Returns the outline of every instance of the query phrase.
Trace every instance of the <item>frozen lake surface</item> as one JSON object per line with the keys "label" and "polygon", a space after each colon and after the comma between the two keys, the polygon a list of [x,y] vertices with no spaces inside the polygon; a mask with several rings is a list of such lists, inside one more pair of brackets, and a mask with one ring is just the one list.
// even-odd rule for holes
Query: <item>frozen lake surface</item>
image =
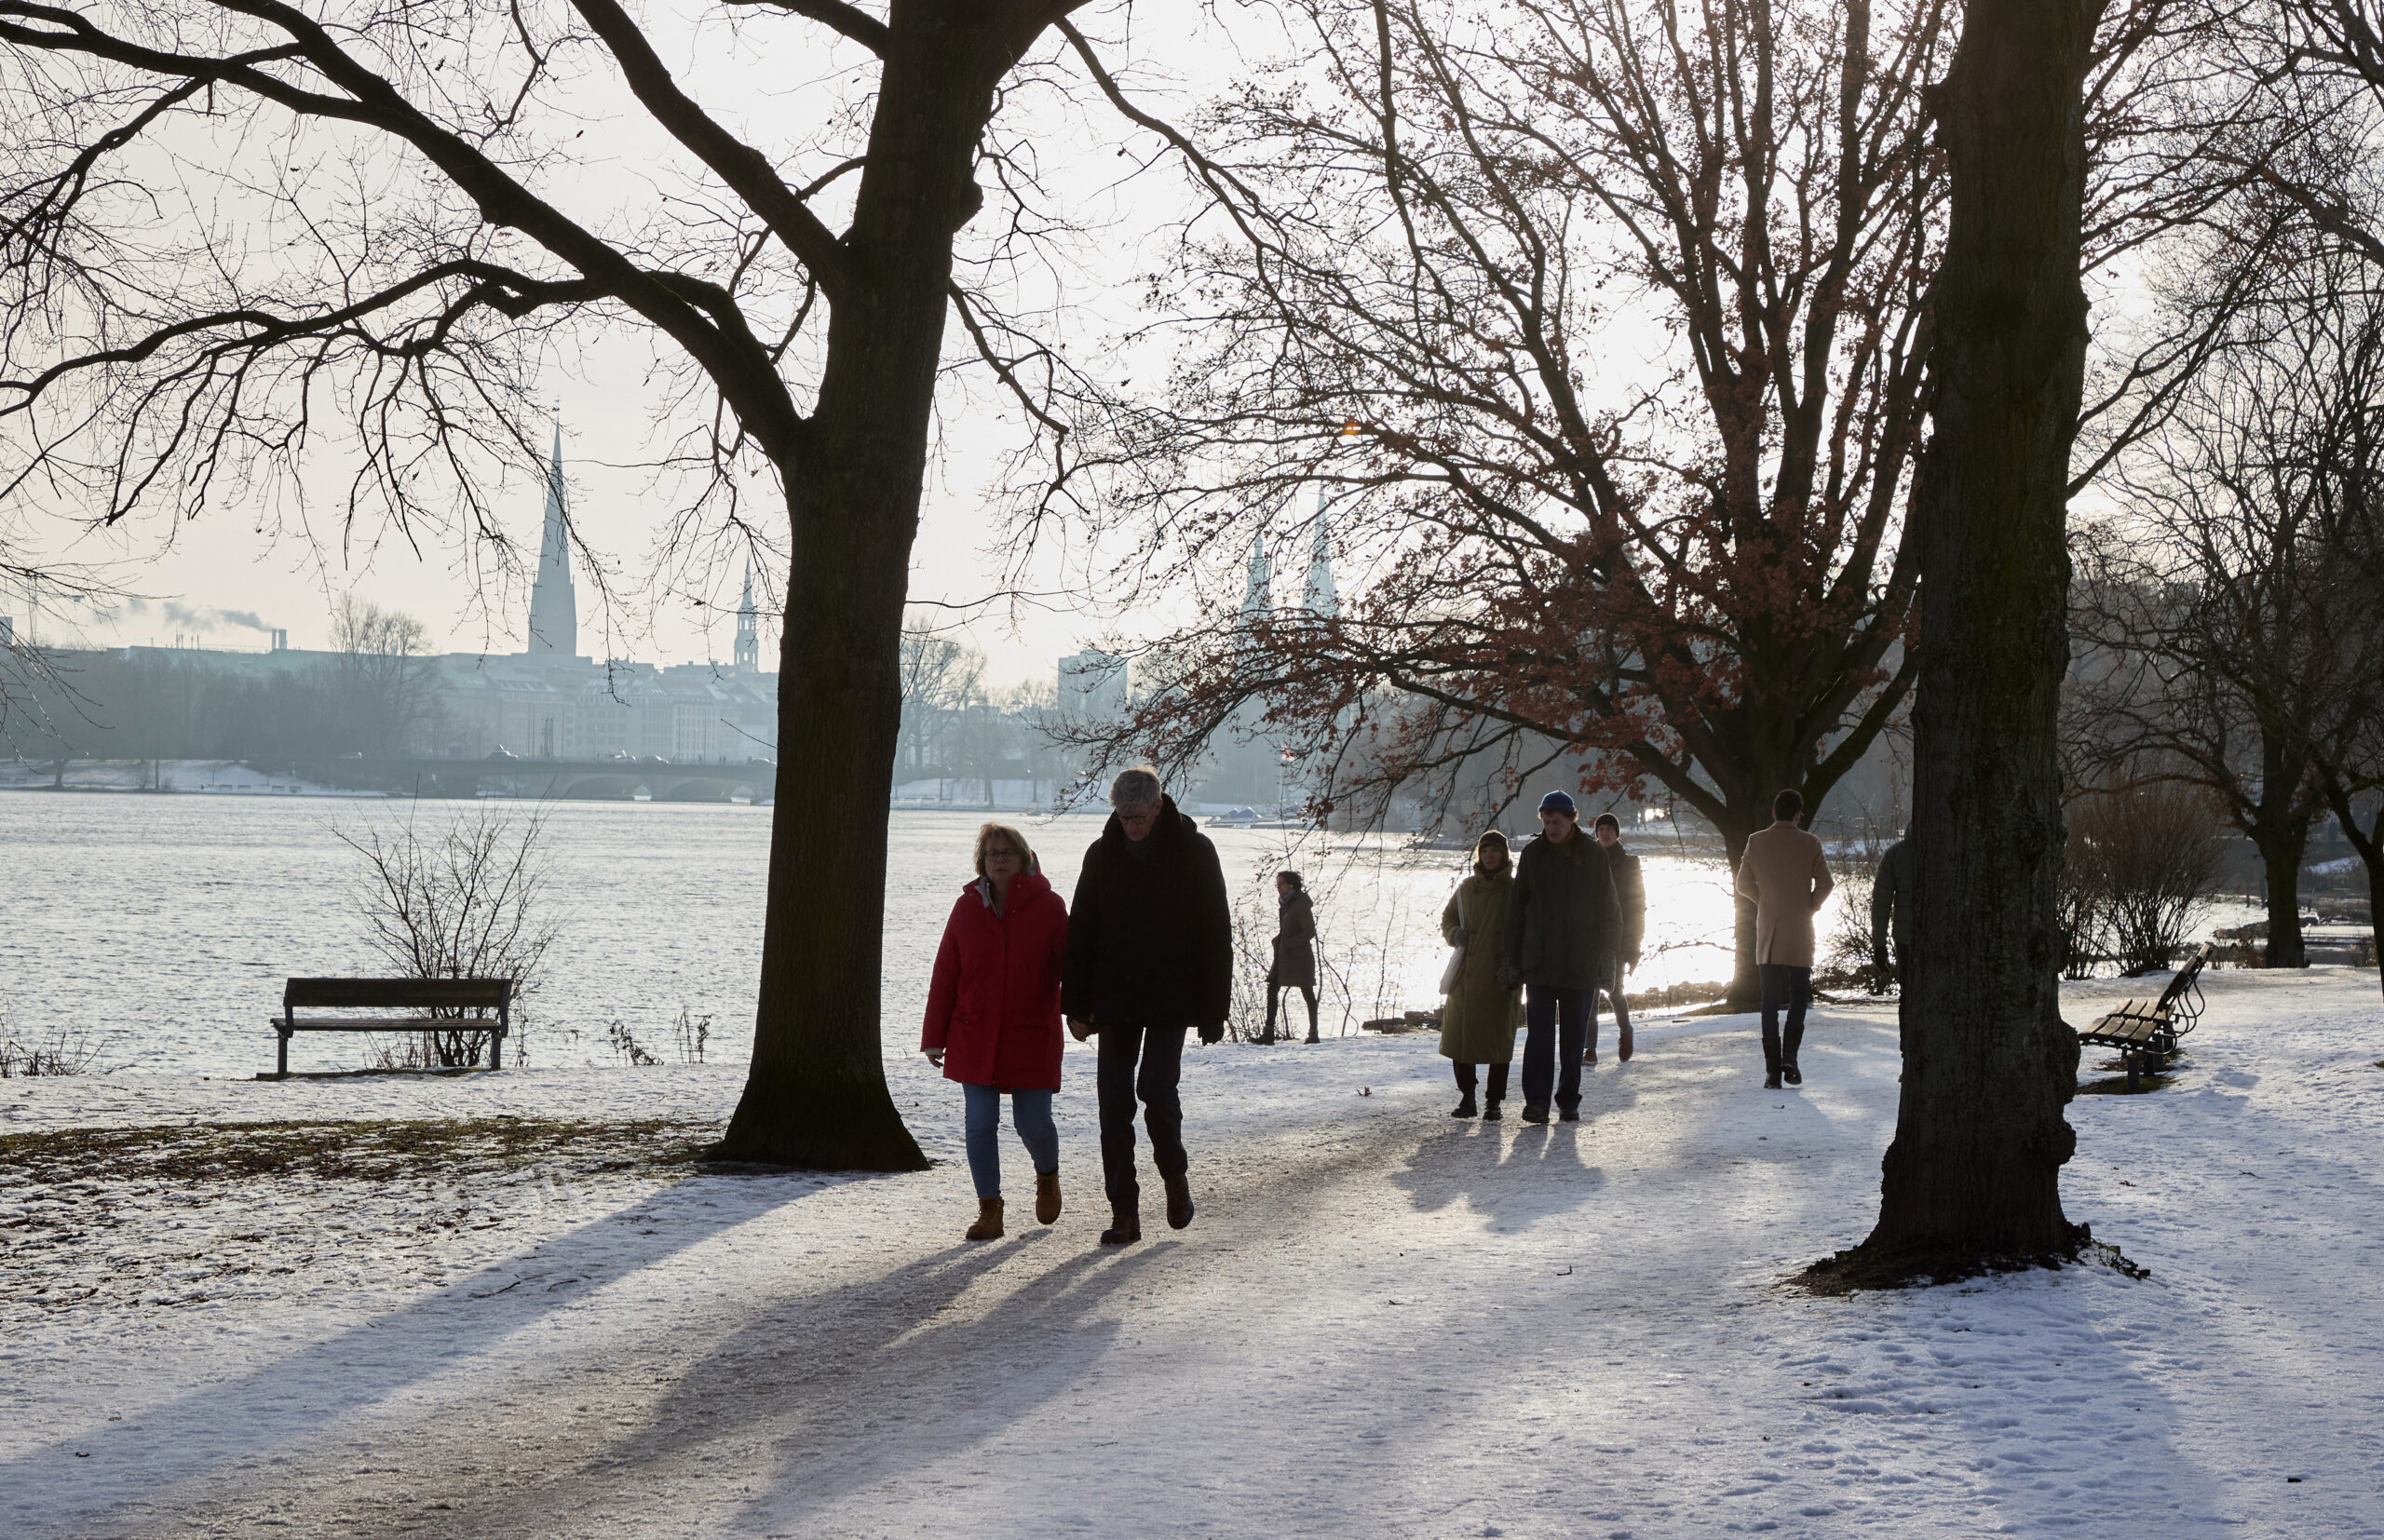
{"label": "frozen lake surface", "polygon": [[[355,914],[359,861],[335,831],[413,819],[423,833],[479,813],[476,804],[18,791],[0,793],[0,887],[7,912],[0,963],[11,983],[0,1017],[19,1036],[41,1041],[61,1025],[112,1037],[107,1059],[142,1072],[245,1075],[271,1066],[273,1038],[264,1025],[289,976],[380,973]],[[741,1064],[749,1054],[772,809],[724,804],[564,803],[549,808],[548,904],[560,931],[542,992],[529,1006],[528,1062],[557,1066],[610,1061],[605,1031],[616,1020],[656,1052],[669,1053],[679,1011],[712,1018],[710,1061]],[[1264,1011],[1254,982],[1275,919],[1268,875],[1287,864],[1307,872],[1324,933],[1323,1031],[1339,1033],[1374,1015],[1431,1005],[1444,958],[1438,916],[1459,874],[1462,852],[1406,849],[1403,841],[1212,828],[1245,926],[1241,1015]],[[884,1021],[890,1049],[911,1050],[941,925],[964,881],[980,813],[900,811],[890,814]],[[1649,955],[1634,987],[1726,978],[1731,902],[1720,865],[1642,845],[1650,904]],[[1072,891],[1083,852],[1102,827],[1092,815],[1028,821],[1022,820],[1063,895]],[[292,1042],[292,1070],[341,1069],[361,1062],[357,1038],[303,1033]]]}

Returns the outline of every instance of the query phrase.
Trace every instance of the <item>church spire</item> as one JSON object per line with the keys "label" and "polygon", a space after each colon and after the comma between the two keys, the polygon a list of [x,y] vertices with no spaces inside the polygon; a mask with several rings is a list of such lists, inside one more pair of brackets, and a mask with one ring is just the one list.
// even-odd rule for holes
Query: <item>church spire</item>
{"label": "church spire", "polygon": [[1321,619],[1333,619],[1338,613],[1337,591],[1331,565],[1326,490],[1320,484],[1313,524],[1312,554],[1307,575],[1304,606],[1312,616]]}
{"label": "church spire", "polygon": [[555,427],[547,493],[540,556],[533,590],[527,651],[530,655],[571,657],[576,655],[576,605],[570,563],[568,517],[558,421]]}
{"label": "church spire", "polygon": [[1263,530],[1253,536],[1253,544],[1248,566],[1248,577],[1242,614],[1245,622],[1263,618],[1272,608],[1271,579],[1271,562],[1266,552]]}
{"label": "church spire", "polygon": [[732,666],[739,672],[759,672],[758,616],[753,601],[752,560],[749,554],[738,611]]}

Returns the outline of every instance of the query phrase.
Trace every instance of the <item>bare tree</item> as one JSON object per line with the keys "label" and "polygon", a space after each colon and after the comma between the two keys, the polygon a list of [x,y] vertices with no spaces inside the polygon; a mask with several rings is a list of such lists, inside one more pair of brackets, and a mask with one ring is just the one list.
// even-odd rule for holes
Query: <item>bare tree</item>
{"label": "bare tree", "polygon": [[[1298,0],[1285,9],[1304,51],[1218,105],[1199,128],[1195,172],[1217,209],[1168,277],[1187,339],[1168,394],[1113,451],[1131,474],[1126,506],[1150,532],[1133,570],[1203,588],[1201,619],[1160,645],[1143,709],[1104,745],[1189,764],[1219,733],[1268,737],[1315,765],[1323,800],[1367,821],[1403,794],[1444,813],[1494,765],[1504,796],[1550,773],[1631,795],[1652,790],[1714,824],[1734,861],[1783,786],[1817,809],[1905,702],[1918,566],[1904,533],[1947,186],[1928,94],[1955,47],[1951,0],[1727,0],[1686,9],[1650,0],[1547,0],[1454,9],[1401,0]],[[2237,119],[2180,84],[2210,7],[2148,1],[2120,8],[2094,44],[2099,163],[2087,261],[2120,260],[2157,234],[2207,217],[2239,178],[2200,174],[2201,144]],[[1367,572],[1329,622],[1285,603],[1233,622],[1234,585],[1212,574],[1261,534],[1306,549],[1309,484],[1324,489],[1337,552]],[[2223,299],[2116,361],[2087,417],[2104,446],[2145,430],[2201,347]],[[1735,999],[1752,995],[1752,913],[1741,914]]]}
{"label": "bare tree", "polygon": [[1997,1258],[2071,1256],[2085,1237],[2063,1214],[2058,1178],[2076,1143],[2062,1110],[2074,1094],[2079,1046],[2059,1012],[2056,891],[2064,842],[2056,711],[2067,652],[2066,503],[2089,332],[2079,263],[2086,187],[2085,86],[2104,0],[1967,0],[1960,47],[1935,100],[1950,171],[1950,220],[1932,296],[1931,433],[1915,495],[1923,588],[1914,713],[1916,936],[1900,1005],[1903,1060],[1897,1132],[1884,1158],[1880,1217],[1863,1246],[1831,1268],[1890,1280],[1973,1268]]}
{"label": "bare tree", "polygon": [[346,749],[373,755],[405,754],[436,731],[440,721],[440,695],[428,629],[418,618],[383,608],[350,592],[343,595],[333,608],[332,636],[333,656],[323,666],[323,687],[346,738]]}
{"label": "bare tree", "polygon": [[[402,977],[425,979],[504,979],[512,981],[516,1009],[538,990],[543,960],[558,933],[542,902],[544,814],[516,819],[484,804],[475,814],[458,816],[435,833],[420,833],[412,816],[391,828],[367,824],[360,832],[334,831],[363,860],[354,902],[370,941]],[[488,1028],[468,1024],[458,1007],[458,1025],[424,1033],[424,1061],[448,1067],[478,1065],[486,1055],[490,1039]]]}
{"label": "bare tree", "polygon": [[[900,717],[899,634],[948,313],[1038,422],[1025,350],[983,289],[956,283],[955,237],[982,208],[982,167],[1009,199],[1036,196],[1033,174],[987,132],[1023,60],[1079,0],[893,0],[881,17],[845,0],[777,0],[641,22],[616,0],[473,0],[435,10],[356,0],[310,10],[276,0],[0,0],[0,502],[47,497],[110,524],[154,507],[181,516],[289,483],[336,412],[355,430],[345,520],[385,517],[408,539],[452,511],[468,532],[498,529],[481,491],[500,466],[538,463],[530,394],[549,355],[605,330],[628,329],[657,350],[662,410],[692,423],[680,461],[713,475],[696,520],[792,545],[780,691],[779,775],[752,1070],[721,1154],[804,1166],[913,1169],[924,1161],[886,1092],[878,1033],[885,807]],[[630,206],[609,210],[579,142],[603,106],[642,171]],[[694,54],[720,75],[746,59],[762,68],[760,104],[740,113],[725,82],[709,106],[667,61]],[[739,461],[775,480],[785,507],[758,520],[736,502]],[[984,237],[977,277],[1037,227],[1022,216]],[[791,72],[823,80],[815,93],[779,95]]]}

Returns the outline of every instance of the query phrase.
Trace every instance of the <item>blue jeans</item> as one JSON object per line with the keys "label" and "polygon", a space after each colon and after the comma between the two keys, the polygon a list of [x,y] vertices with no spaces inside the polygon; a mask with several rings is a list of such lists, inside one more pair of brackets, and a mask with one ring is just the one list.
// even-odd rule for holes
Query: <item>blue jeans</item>
{"label": "blue jeans", "polygon": [[[964,1083],[966,1114],[965,1139],[968,1157],[976,1192],[981,1198],[1001,1196],[997,1134],[1003,1089],[994,1087]],[[1057,1170],[1058,1141],[1052,1112],[1051,1089],[1011,1089],[1013,1124],[1038,1173]]]}
{"label": "blue jeans", "polygon": [[1533,984],[1526,987],[1526,1035],[1523,1058],[1522,1090],[1526,1107],[1549,1107],[1552,1089],[1554,1105],[1563,1110],[1578,1108],[1580,1076],[1583,1050],[1595,1033],[1597,990],[1593,987],[1559,989]]}

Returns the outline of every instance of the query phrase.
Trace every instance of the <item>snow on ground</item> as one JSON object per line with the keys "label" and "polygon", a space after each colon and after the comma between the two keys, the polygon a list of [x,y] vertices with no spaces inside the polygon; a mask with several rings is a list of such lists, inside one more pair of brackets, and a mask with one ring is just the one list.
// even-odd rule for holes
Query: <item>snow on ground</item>
{"label": "snow on ground", "polygon": [[[479,1536],[1143,1535],[1634,1536],[1989,1533],[2346,1535],[2384,1532],[2383,1196],[2375,1159],[2384,1101],[2374,972],[2214,975],[2207,1018],[2175,1082],[2152,1095],[2080,1097],[2065,1204],[2152,1276],[2090,1267],[1827,1301],[1780,1288],[1782,1277],[1865,1232],[1896,1102],[1895,1024],[1882,1008],[1824,1010],[1808,1038],[1804,1090],[1767,1094],[1748,1018],[1651,1023],[1632,1063],[1594,1069],[1581,1126],[1462,1123],[1428,1035],[1188,1052],[1185,1088],[1200,1212],[1191,1230],[1104,1250],[1088,1051],[1071,1048],[1061,1111],[1068,1209],[1057,1225],[971,1246],[956,1095],[914,1058],[890,1067],[904,1114],[942,1165],[893,1179],[693,1175],[652,1152],[719,1120],[741,1077],[719,1067],[252,1083],[119,1077],[0,1085],[0,1133],[250,1120],[357,1123],[360,1148],[399,1119],[513,1116],[556,1128],[640,1122],[651,1147],[612,1163],[574,1146],[520,1169],[476,1147],[434,1169],[242,1181],[117,1176],[0,1182],[0,1529],[11,1536],[290,1533]],[[2106,982],[2078,989],[2072,1020],[2130,990]]]}

